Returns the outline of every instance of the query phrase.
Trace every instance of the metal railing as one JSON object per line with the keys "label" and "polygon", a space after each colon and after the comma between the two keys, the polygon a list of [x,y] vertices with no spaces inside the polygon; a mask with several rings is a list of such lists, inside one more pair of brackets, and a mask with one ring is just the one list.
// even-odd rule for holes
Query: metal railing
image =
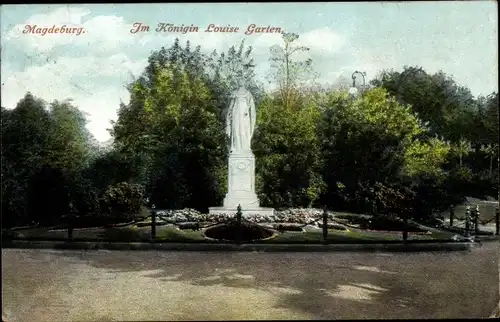
{"label": "metal railing", "polygon": [[[267,229],[271,229],[282,233],[288,231],[286,222],[274,222],[271,227],[263,223],[257,222],[243,216],[242,207],[239,205],[235,214],[227,218],[205,218],[206,221],[178,222],[173,218],[158,212],[152,209],[150,215],[139,218],[127,224],[113,225],[106,228],[115,228],[124,227],[142,222],[150,218],[152,222],[143,224],[144,227],[150,225],[150,236],[147,238],[147,231],[145,236],[141,237],[141,241],[149,239],[152,243],[158,241],[157,236],[157,227],[160,220],[172,226],[182,229],[203,230],[216,226],[230,223],[235,224],[234,228],[240,230],[245,223],[261,227]],[[455,231],[449,230],[470,238],[471,233],[477,235],[482,234],[480,225],[495,221],[496,227],[496,236],[500,235],[500,217],[498,207],[494,217],[483,221],[479,220],[480,214],[478,206],[473,207],[467,206],[464,217],[465,221],[465,229],[456,227]],[[331,212],[324,208],[321,215],[317,214],[309,218],[306,223],[292,225],[294,229],[303,228],[310,225],[320,226],[322,229],[322,242],[328,244],[329,224],[339,224],[348,228],[362,229],[359,227],[353,226],[332,216]],[[402,238],[404,242],[408,241],[409,229],[409,223],[408,218],[403,218],[404,226],[404,230],[397,232],[402,234]],[[74,241],[74,231],[77,229],[69,222],[66,228],[67,236],[67,241]],[[450,228],[453,228],[454,212],[450,212]],[[241,243],[241,240],[235,240],[234,243]],[[101,236],[95,238],[102,240]]]}
{"label": "metal railing", "polygon": [[[203,225],[199,222],[189,222],[190,229],[197,230],[207,229],[214,226],[231,223],[235,223],[236,225],[235,229],[240,230],[243,222],[256,226],[259,226],[266,229],[270,228],[265,226],[259,223],[249,220],[243,216],[241,205],[238,205],[236,214],[230,218],[205,225]],[[323,220],[323,239],[325,243],[327,241],[328,229],[328,213],[325,207],[323,215],[319,218],[310,222],[303,224],[299,226],[293,226],[298,228],[302,228],[320,221]],[[152,219],[151,224],[151,239],[152,241],[156,240],[156,227],[156,220],[156,216],[166,222],[169,220],[165,216],[159,215],[153,211],[151,215]],[[186,223],[180,223],[170,222],[170,224],[176,226],[180,228],[185,228]],[[235,243],[241,243],[241,240],[235,240]]]}
{"label": "metal railing", "polygon": [[494,221],[495,223],[495,235],[500,237],[500,213],[499,208],[496,208],[496,212],[494,216],[488,219],[484,220],[480,220],[480,210],[478,204],[473,208],[468,205],[465,211],[464,217],[460,218],[455,216],[454,210],[450,208],[449,223],[449,227],[454,227],[454,219],[463,220],[465,221],[465,235],[469,237],[472,230],[477,234],[481,233],[480,232],[480,225],[486,225]]}

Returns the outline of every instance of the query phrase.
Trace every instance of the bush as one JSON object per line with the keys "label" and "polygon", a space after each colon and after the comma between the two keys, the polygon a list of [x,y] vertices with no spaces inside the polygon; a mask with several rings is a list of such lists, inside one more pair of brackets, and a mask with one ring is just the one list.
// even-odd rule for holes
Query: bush
{"label": "bush", "polygon": [[460,174],[453,171],[446,176],[422,176],[414,179],[412,190],[415,192],[415,201],[414,206],[411,212],[411,217],[420,222],[427,223],[431,223],[435,220],[435,215],[449,209],[450,206],[458,204],[464,200],[463,189],[461,186]]}
{"label": "bush", "polygon": [[448,172],[446,179],[443,185],[450,196],[456,196],[457,200],[452,200],[453,204],[458,204],[465,200],[465,196],[469,194],[474,189],[470,189],[473,185],[473,175],[470,169],[463,167],[457,167]]}
{"label": "bush", "polygon": [[390,185],[377,182],[373,188],[375,206],[377,210],[376,214],[384,214],[390,216],[401,216],[411,212],[415,201],[415,192],[408,186],[402,183],[398,183]]}
{"label": "bush", "polygon": [[132,184],[125,182],[124,182],[110,186],[107,188],[102,198],[102,209],[106,209],[108,214],[114,222],[128,222],[134,220],[141,210],[141,207],[144,203],[144,190],[142,186],[137,184]]}
{"label": "bush", "polygon": [[468,187],[467,191],[467,195],[481,199],[486,198],[486,196],[493,196],[497,197],[498,195],[499,180],[498,173],[490,174],[487,172],[483,172],[474,175],[471,180],[472,182]]}
{"label": "bush", "polygon": [[1,239],[5,241],[6,241],[18,238],[19,234],[19,233],[16,232],[9,229],[2,229],[1,234]]}

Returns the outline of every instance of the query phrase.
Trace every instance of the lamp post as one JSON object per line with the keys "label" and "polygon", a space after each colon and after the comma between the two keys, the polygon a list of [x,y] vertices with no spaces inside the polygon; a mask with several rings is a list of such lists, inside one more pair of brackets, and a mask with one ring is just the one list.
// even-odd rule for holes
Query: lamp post
{"label": "lamp post", "polygon": [[351,77],[353,81],[352,86],[349,90],[349,94],[353,95],[351,96],[355,96],[357,95],[359,91],[356,86],[356,83],[357,75],[361,75],[363,80],[362,90],[364,89],[366,85],[366,81],[365,76],[366,76],[366,72],[362,72],[355,70]]}

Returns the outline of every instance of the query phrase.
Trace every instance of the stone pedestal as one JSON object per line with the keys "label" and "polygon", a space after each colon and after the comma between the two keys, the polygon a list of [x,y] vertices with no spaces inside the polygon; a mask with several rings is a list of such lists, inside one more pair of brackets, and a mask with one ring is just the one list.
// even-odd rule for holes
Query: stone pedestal
{"label": "stone pedestal", "polygon": [[248,150],[248,152],[236,154],[233,153],[229,155],[228,168],[228,191],[224,199],[223,207],[213,207],[209,208],[209,214],[226,213],[236,213],[238,205],[241,205],[243,216],[247,216],[251,214],[268,215],[273,215],[275,209],[269,208],[261,208],[259,204],[259,200],[255,192],[255,158],[252,152]]}

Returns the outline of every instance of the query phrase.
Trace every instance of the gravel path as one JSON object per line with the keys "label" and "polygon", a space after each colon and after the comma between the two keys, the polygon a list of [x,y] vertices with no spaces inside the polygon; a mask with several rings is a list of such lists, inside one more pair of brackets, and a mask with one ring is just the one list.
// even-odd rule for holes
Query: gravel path
{"label": "gravel path", "polygon": [[277,319],[352,319],[475,318],[488,317],[499,300],[498,243],[486,243],[470,252],[425,253],[256,253],[121,251],[69,251],[2,249],[2,285],[3,311],[10,321],[70,321],[191,320]]}

